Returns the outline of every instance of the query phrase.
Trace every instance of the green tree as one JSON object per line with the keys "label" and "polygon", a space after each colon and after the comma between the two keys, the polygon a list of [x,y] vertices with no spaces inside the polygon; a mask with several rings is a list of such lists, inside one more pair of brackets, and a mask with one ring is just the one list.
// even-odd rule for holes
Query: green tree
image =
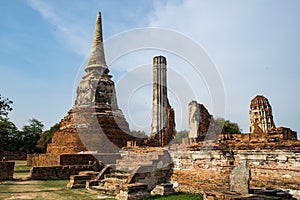
{"label": "green tree", "polygon": [[50,129],[43,132],[42,133],[40,136],[40,138],[37,142],[36,149],[37,147],[37,149],[40,153],[44,153],[46,152],[47,144],[51,142],[52,137],[56,131],[58,131],[60,127],[60,124],[59,123],[55,123],[57,124],[53,125]]}
{"label": "green tree", "polygon": [[25,152],[28,153],[36,153],[37,149],[36,148],[37,143],[40,138],[40,136],[43,131],[44,126],[42,122],[38,121],[39,120],[32,118],[34,119],[29,120],[30,125],[25,125],[20,133],[20,138],[23,144],[20,150]]}
{"label": "green tree", "polygon": [[11,104],[14,102],[12,101],[7,98],[2,97],[0,93],[0,117],[7,117],[9,112],[13,110],[13,107],[12,109]]}
{"label": "green tree", "polygon": [[229,121],[231,120],[226,120],[222,118],[217,118],[215,121],[218,123],[222,126],[223,126],[223,130],[225,133],[232,134],[237,133],[241,133],[242,129],[241,130],[237,123],[233,122]]}
{"label": "green tree", "polygon": [[14,123],[13,123],[7,118],[0,117],[0,137],[2,141],[2,145],[6,151],[16,151],[20,147],[20,143],[19,132],[17,128]]}
{"label": "green tree", "polygon": [[177,143],[180,144],[182,143],[182,139],[184,138],[188,138],[188,134],[189,134],[187,130],[182,130],[184,131],[180,131],[176,133],[175,138]]}
{"label": "green tree", "polygon": [[132,133],[131,134],[135,137],[140,138],[147,138],[148,137],[146,133],[144,132],[146,131],[134,130],[130,132]]}

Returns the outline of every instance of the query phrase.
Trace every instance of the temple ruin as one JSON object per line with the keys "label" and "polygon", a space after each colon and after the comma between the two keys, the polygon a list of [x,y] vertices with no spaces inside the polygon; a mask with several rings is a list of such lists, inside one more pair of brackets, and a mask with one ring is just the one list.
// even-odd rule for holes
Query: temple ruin
{"label": "temple ruin", "polygon": [[77,153],[81,151],[89,151],[101,153],[106,153],[117,152],[119,148],[126,146],[128,141],[135,139],[130,134],[129,126],[121,111],[118,107],[114,82],[111,80],[111,76],[105,59],[103,44],[102,28],[101,13],[99,12],[96,23],[94,38],[94,40],[88,64],[85,70],[86,73],[83,77],[77,89],[77,97],[74,105],[65,118],[61,122],[60,130],[53,136],[52,143],[48,147],[48,153]]}
{"label": "temple ruin", "polygon": [[52,166],[61,165],[65,163],[85,164],[92,160],[99,159],[108,164],[116,162],[116,159],[120,158],[119,149],[127,145],[127,141],[139,141],[139,138],[136,138],[131,135],[128,124],[122,112],[118,107],[114,82],[111,80],[111,76],[105,59],[103,44],[102,27],[101,13],[99,12],[97,17],[93,44],[87,67],[85,69],[86,74],[83,77],[77,89],[77,95],[75,103],[71,110],[69,110],[66,116],[60,121],[60,129],[56,132],[52,138],[52,142],[48,144],[46,154],[33,155],[28,157],[28,162],[34,166]]}
{"label": "temple ruin", "polygon": [[251,101],[249,115],[250,113],[250,132],[253,133],[259,133],[266,132],[271,129],[275,128],[275,124],[273,120],[272,109],[268,100],[268,99],[261,95],[258,95],[253,99]]}
{"label": "temple ruin", "polygon": [[175,135],[175,115],[174,111],[170,105],[167,95],[167,62],[165,57],[161,56],[157,56],[153,58],[153,93],[152,116],[151,133],[150,137],[146,141],[146,145],[153,146],[164,146],[170,143],[174,139]]}
{"label": "temple ruin", "polygon": [[188,105],[189,121],[189,139],[190,137],[192,141],[190,142],[195,142],[199,141],[204,140],[207,132],[208,132],[210,123],[212,119],[212,116],[204,106],[203,104],[200,104],[195,101],[191,101]]}
{"label": "temple ruin", "polygon": [[[288,128],[282,127],[275,127],[273,120],[272,109],[268,100],[262,96],[257,96],[251,101],[250,110],[250,133],[227,134],[213,119],[213,115],[209,113],[203,104],[193,101],[188,105],[189,113],[189,138],[191,142],[183,144],[171,143],[175,135],[175,113],[169,103],[167,93],[167,62],[165,57],[157,56],[153,58],[153,99],[151,133],[147,139],[136,138],[131,135],[128,124],[117,103],[115,86],[106,64],[103,45],[101,14],[99,13],[97,19],[91,55],[83,77],[77,89],[77,96],[74,106],[60,122],[60,129],[53,135],[52,142],[48,146],[46,154],[28,156],[28,163],[33,165],[30,176],[34,179],[64,179],[70,177],[69,188],[85,187],[103,194],[112,194],[118,199],[144,199],[152,193],[161,195],[179,191],[194,193],[203,193],[205,198],[210,199],[241,198],[240,181],[237,171],[246,171],[244,178],[242,193],[247,193],[248,188],[264,195],[282,195],[291,200],[288,193],[281,190],[269,189],[263,192],[263,188],[274,187],[296,191],[300,191],[300,143],[297,139],[297,133]],[[243,168],[237,167],[243,165]]]}

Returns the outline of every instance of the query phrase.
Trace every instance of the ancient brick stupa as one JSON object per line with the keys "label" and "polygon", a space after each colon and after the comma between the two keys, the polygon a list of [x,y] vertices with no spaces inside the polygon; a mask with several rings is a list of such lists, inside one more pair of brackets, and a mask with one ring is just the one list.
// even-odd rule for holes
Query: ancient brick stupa
{"label": "ancient brick stupa", "polygon": [[271,129],[275,128],[275,124],[273,120],[272,109],[269,102],[267,98],[261,95],[257,95],[254,99],[251,100],[250,109],[249,114],[250,112],[250,132],[253,133],[259,133],[266,132]]}
{"label": "ancient brick stupa", "polygon": [[111,80],[111,76],[105,59],[103,44],[102,27],[101,14],[100,11],[97,18],[93,44],[87,67],[85,69],[86,74],[83,77],[77,89],[77,97],[74,106],[60,123],[60,127],[59,131],[55,133],[52,139],[52,143],[47,146],[47,153],[61,154],[68,153],[76,153],[84,151],[88,151],[96,153],[107,153],[118,152],[119,148],[126,146],[127,141],[135,139],[130,134],[129,126],[124,117],[122,112],[118,107],[114,82]]}

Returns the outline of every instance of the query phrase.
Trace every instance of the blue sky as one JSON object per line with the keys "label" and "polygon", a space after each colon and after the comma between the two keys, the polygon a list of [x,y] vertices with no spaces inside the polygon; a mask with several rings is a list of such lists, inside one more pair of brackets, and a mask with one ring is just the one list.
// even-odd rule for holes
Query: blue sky
{"label": "blue sky", "polygon": [[[102,13],[103,19],[104,39],[110,39],[115,35],[135,28],[158,27],[175,31],[186,36],[203,47],[216,66],[222,78],[226,96],[226,112],[225,117],[238,123],[245,132],[249,132],[249,108],[250,100],[258,94],[263,94],[268,98],[273,108],[274,121],[277,126],[287,126],[300,133],[300,78],[300,59],[299,55],[300,49],[300,2],[296,0],[289,0],[199,1],[158,1],[144,0],[120,1],[97,0],[82,1],[78,0],[68,1],[53,0],[49,1],[30,0],[26,1],[1,1],[0,24],[0,71],[1,75],[0,84],[0,94],[13,100],[13,110],[9,118],[21,128],[30,118],[34,117],[44,122],[47,128],[59,121],[73,105],[74,83],[78,82],[78,70],[88,55],[91,47],[95,21],[99,9]],[[125,109],[120,96],[122,87],[117,85],[120,73],[116,67],[112,66],[111,71],[117,86],[119,104],[129,122],[132,129],[145,129],[150,125],[151,101],[151,87],[147,86],[144,90],[133,95],[132,103]],[[149,51],[133,54],[114,63],[119,66],[142,65],[151,65],[152,56],[162,52]],[[213,115],[214,114],[208,92],[200,92],[206,90],[202,85],[203,80],[199,80],[199,93],[195,98],[206,105]],[[172,70],[180,67],[182,61],[167,54],[168,62],[170,66],[169,85],[175,84],[175,75],[170,77]],[[186,117],[177,117],[178,129],[187,129]],[[140,99],[145,99],[145,105],[139,105]],[[185,103],[180,106],[181,110],[187,110]],[[173,102],[176,111],[178,103]],[[148,116],[142,119],[139,115]],[[186,116],[185,112],[177,111]],[[129,116],[129,112],[136,113]],[[135,64],[132,60],[138,60]],[[172,93],[170,99],[172,104]]]}

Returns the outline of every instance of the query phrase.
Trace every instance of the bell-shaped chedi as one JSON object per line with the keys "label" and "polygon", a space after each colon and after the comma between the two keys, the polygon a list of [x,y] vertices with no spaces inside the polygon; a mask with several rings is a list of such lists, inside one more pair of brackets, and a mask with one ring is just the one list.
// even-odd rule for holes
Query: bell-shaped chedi
{"label": "bell-shaped chedi", "polygon": [[84,75],[77,89],[77,97],[74,105],[65,118],[60,123],[60,128],[58,132],[56,132],[52,139],[52,143],[48,145],[47,152],[60,154],[65,153],[77,153],[83,151],[90,151],[100,153],[108,153],[117,152],[122,147],[127,145],[127,141],[134,140],[134,137],[129,134],[130,133],[129,126],[124,117],[122,112],[118,107],[117,103],[115,86],[109,74],[109,70],[106,63],[103,45],[101,13],[99,12],[97,19],[93,44],[87,67],[85,69],[86,75]]}
{"label": "bell-shaped chedi", "polygon": [[254,99],[251,100],[249,115],[250,113],[250,132],[253,133],[261,133],[266,132],[271,129],[275,128],[275,124],[273,120],[272,109],[269,102],[267,98],[261,95],[257,95]]}

